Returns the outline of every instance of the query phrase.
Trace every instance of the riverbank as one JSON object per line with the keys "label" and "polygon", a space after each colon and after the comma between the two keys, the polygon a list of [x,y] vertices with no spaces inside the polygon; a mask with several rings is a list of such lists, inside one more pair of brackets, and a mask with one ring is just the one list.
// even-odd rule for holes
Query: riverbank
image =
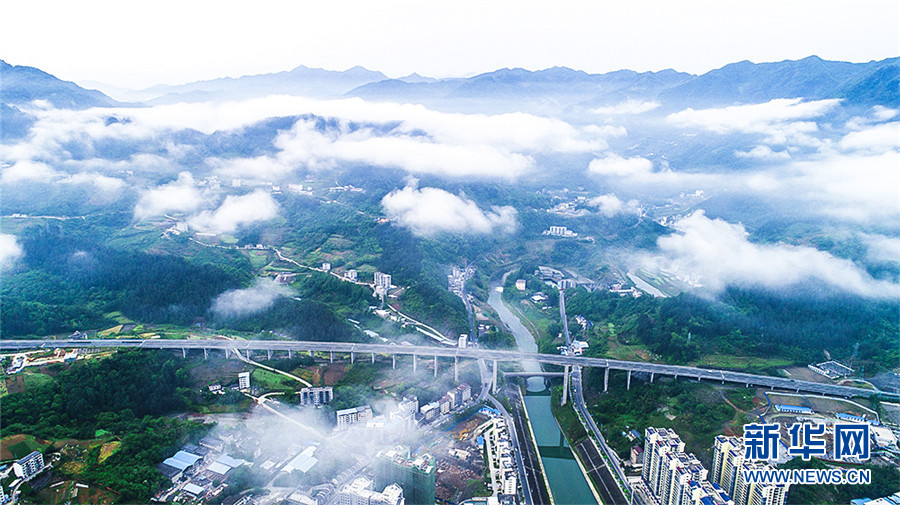
{"label": "riverbank", "polygon": [[[540,471],[541,475],[534,478],[543,481],[554,505],[583,505],[589,503],[598,503],[587,477],[577,461],[563,434],[552,412],[550,395],[545,386],[543,378],[533,377],[528,379],[527,395],[522,398],[521,405],[525,420],[529,424],[532,443],[536,446],[538,464],[532,466],[532,471]],[[520,350],[537,350],[534,336],[502,300],[501,291],[496,289],[503,285],[495,281],[492,285],[488,302],[498,314],[501,320],[513,334]],[[522,362],[522,368],[528,372],[541,372],[540,364],[536,362]]]}

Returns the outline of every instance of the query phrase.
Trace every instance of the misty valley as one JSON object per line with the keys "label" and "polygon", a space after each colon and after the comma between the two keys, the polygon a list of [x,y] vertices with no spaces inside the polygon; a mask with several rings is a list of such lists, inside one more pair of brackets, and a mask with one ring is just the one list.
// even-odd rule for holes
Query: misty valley
{"label": "misty valley", "polygon": [[[732,504],[847,503],[890,496],[900,490],[900,214],[900,62],[895,58],[853,64],[811,57],[767,63],[735,62],[699,75],[678,71],[589,73],[560,66],[536,71],[506,68],[466,77],[390,77],[358,66],[342,72],[311,68],[132,90],[92,90],[31,67],[0,63],[0,503],[51,504],[171,503],[245,505],[584,504]],[[746,481],[742,470],[867,471],[871,482],[765,484]],[[823,458],[790,455],[792,425],[822,426]],[[750,462],[748,425],[773,425],[782,447],[773,457]],[[866,427],[867,457],[837,458],[841,422]]]}

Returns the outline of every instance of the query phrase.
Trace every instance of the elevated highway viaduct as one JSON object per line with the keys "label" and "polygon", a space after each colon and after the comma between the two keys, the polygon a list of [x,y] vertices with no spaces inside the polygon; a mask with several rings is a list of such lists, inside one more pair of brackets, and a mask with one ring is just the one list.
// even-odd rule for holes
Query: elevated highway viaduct
{"label": "elevated highway viaduct", "polygon": [[0,340],[0,351],[6,352],[18,350],[58,348],[129,348],[181,350],[185,356],[188,351],[198,351],[207,354],[211,351],[224,351],[227,355],[234,351],[288,352],[328,353],[333,360],[334,353],[349,354],[351,362],[359,357],[382,355],[390,356],[395,367],[397,356],[411,356],[413,367],[423,358],[431,358],[437,366],[439,359],[453,359],[454,365],[461,359],[485,359],[493,362],[494,388],[497,384],[497,362],[533,361],[565,367],[575,366],[605,368],[605,391],[608,387],[609,370],[619,370],[627,373],[629,388],[631,375],[636,372],[649,375],[651,383],[656,376],[665,376],[732,383],[765,388],[849,398],[855,396],[876,396],[896,398],[900,395],[876,390],[768,376],[733,371],[579,356],[570,356],[501,350],[403,345],[305,341],[197,339],[106,339],[64,340],[40,339],[35,340]]}

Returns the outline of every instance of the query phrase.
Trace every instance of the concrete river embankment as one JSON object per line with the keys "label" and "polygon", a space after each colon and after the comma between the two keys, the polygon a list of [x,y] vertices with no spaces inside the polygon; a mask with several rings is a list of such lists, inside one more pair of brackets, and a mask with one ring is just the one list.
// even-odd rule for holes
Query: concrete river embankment
{"label": "concrete river embankment", "polygon": [[[598,503],[585,478],[552,413],[550,395],[544,384],[544,379],[539,377],[528,378],[527,394],[524,399],[532,431],[535,436],[543,468],[553,501],[557,505],[574,505],[594,504]],[[538,352],[534,337],[502,301],[501,292],[496,289],[503,284],[493,284],[488,301],[514,336],[520,351]],[[539,362],[522,362],[523,369],[528,372],[542,371]]]}

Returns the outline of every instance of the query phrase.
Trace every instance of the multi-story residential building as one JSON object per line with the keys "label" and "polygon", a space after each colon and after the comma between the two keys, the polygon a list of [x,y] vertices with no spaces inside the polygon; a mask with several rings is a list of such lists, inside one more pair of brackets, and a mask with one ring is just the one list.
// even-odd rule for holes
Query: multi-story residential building
{"label": "multi-story residential building", "polygon": [[429,454],[425,453],[413,457],[408,448],[398,446],[393,449],[379,453],[374,464],[375,476],[375,486],[380,487],[386,487],[395,482],[402,489],[406,504],[411,505],[433,505],[435,501],[435,486],[436,466],[434,458]]}
{"label": "multi-story residential building", "polygon": [[649,427],[645,430],[644,464],[642,471],[642,477],[650,489],[656,496],[660,496],[661,485],[659,479],[664,468],[663,459],[666,454],[684,452],[684,443],[672,429],[660,429]]}
{"label": "multi-story residential building", "polygon": [[729,496],[734,496],[736,481],[744,462],[744,448],[742,440],[736,437],[717,436],[714,442],[713,465],[710,481],[717,484],[729,494]]}
{"label": "multi-story residential building", "polygon": [[745,471],[765,470],[772,469],[771,465],[764,462],[756,462],[744,460],[745,448],[741,438],[720,436],[715,439],[713,458],[713,471],[711,475],[711,481],[717,484],[731,497],[736,505],[783,505],[790,485],[765,485],[751,483],[745,480],[743,475]]}
{"label": "multi-story residential building", "polygon": [[346,429],[354,425],[359,424],[365,426],[366,422],[374,418],[371,407],[367,405],[336,411],[337,429],[340,430]]}
{"label": "multi-story residential building", "polygon": [[44,462],[42,453],[38,451],[33,451],[33,452],[13,463],[13,469],[16,476],[28,481],[44,469]]}
{"label": "multi-story residential building", "polygon": [[328,404],[333,400],[333,389],[330,385],[323,387],[308,387],[302,388],[300,392],[301,396],[301,405],[306,406],[313,406],[317,407]]}
{"label": "multi-story residential building", "polygon": [[471,387],[467,383],[463,383],[456,387],[459,392],[460,392],[461,396],[460,404],[468,402],[471,398]]}
{"label": "multi-story residential building", "polygon": [[383,288],[386,292],[386,290],[390,289],[392,280],[390,274],[388,274],[376,271],[374,274],[374,283],[376,287]]}
{"label": "multi-story residential building", "polygon": [[364,477],[360,477],[344,487],[340,492],[338,499],[338,505],[404,505],[405,501],[402,488],[395,483],[390,484],[380,492],[374,491],[374,481]]}
{"label": "multi-story residential building", "polygon": [[244,391],[249,390],[251,386],[250,379],[250,372],[242,372],[238,374],[238,384],[239,390]]}
{"label": "multi-story residential building", "polygon": [[394,428],[403,433],[415,428],[417,424],[415,417],[419,410],[418,398],[414,396],[410,396],[404,398],[398,405],[397,409],[390,412],[389,416]]}

